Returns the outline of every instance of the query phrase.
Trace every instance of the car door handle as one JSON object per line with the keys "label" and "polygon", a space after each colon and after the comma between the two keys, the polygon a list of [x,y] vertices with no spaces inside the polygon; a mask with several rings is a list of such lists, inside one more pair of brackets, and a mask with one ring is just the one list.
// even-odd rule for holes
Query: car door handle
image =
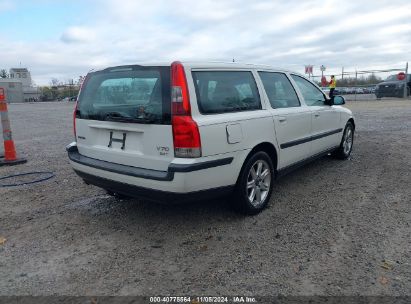
{"label": "car door handle", "polygon": [[321,115],[319,113],[315,113],[314,115],[315,117],[319,117]]}
{"label": "car door handle", "polygon": [[279,122],[286,122],[287,118],[286,120],[286,117],[279,117],[278,120],[279,118]]}

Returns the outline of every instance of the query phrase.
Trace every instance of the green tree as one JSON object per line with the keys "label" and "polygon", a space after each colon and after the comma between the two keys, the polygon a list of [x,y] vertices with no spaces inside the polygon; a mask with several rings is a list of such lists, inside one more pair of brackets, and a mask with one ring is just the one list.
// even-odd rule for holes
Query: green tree
{"label": "green tree", "polygon": [[5,69],[1,69],[0,72],[0,78],[8,78],[9,76],[6,70]]}
{"label": "green tree", "polygon": [[56,100],[58,96],[58,93],[57,88],[53,87],[43,86],[45,87],[40,87],[41,97],[41,98],[43,101],[52,100]]}

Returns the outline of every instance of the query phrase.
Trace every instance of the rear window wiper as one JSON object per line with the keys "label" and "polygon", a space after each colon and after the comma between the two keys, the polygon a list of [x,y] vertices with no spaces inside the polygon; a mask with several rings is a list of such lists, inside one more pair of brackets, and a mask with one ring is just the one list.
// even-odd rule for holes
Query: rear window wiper
{"label": "rear window wiper", "polygon": [[122,122],[139,123],[152,123],[156,121],[154,119],[142,118],[135,118],[127,116],[124,116],[119,113],[116,112],[106,113],[105,120],[108,121]]}
{"label": "rear window wiper", "polygon": [[112,120],[117,121],[119,120],[131,118],[132,117],[122,115],[121,113],[117,112],[108,112],[110,113],[105,113],[103,119],[108,120]]}

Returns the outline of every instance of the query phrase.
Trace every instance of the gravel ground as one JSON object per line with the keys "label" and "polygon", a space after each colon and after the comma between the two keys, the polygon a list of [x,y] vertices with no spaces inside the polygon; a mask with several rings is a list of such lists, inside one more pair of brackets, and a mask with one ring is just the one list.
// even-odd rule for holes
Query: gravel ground
{"label": "gravel ground", "polygon": [[[232,212],[225,200],[219,200],[175,206],[153,204],[137,200],[116,200],[95,187],[85,185],[70,168],[64,147],[73,140],[71,124],[73,103],[16,104],[9,107],[17,150],[29,159],[27,164],[13,167],[0,167],[0,177],[20,172],[44,170],[56,172],[55,178],[37,185],[0,189],[0,295],[215,295],[411,295],[411,199],[410,178],[411,150],[411,101],[385,100],[368,102],[350,102],[346,105],[353,110],[357,120],[357,130],[352,160],[338,161],[327,156],[277,181],[269,208],[256,217],[242,217]],[[1,237],[7,238],[2,245]]]}

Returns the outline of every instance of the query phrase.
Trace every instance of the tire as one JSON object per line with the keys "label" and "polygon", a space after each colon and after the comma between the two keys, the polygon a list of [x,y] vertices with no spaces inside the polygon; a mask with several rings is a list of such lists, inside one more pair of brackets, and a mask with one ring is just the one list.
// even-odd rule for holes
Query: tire
{"label": "tire", "polygon": [[272,187],[275,176],[272,160],[266,152],[260,151],[254,154],[246,160],[242,169],[236,185],[234,195],[231,201],[235,209],[240,212],[247,215],[254,215],[262,211],[267,205],[270,199],[272,192]]}
{"label": "tire", "polygon": [[354,141],[354,127],[352,123],[353,122],[347,122],[346,126],[345,127],[342,139],[339,147],[333,154],[336,158],[344,160],[349,158],[351,154]]}

